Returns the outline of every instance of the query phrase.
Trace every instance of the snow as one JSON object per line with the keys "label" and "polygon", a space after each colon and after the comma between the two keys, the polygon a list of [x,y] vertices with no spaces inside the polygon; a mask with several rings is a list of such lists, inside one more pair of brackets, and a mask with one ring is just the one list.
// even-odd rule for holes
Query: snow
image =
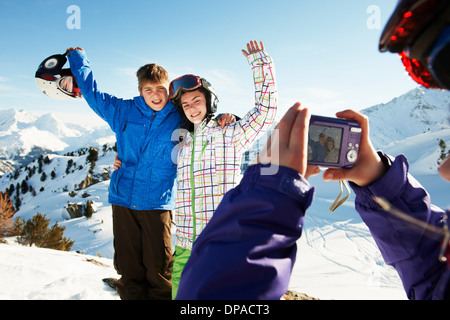
{"label": "snow", "polygon": [[[26,162],[36,157],[35,154],[41,152],[59,152],[64,153],[84,146],[89,143],[94,147],[98,147],[105,143],[110,143],[116,140],[111,130],[105,125],[98,127],[90,128],[74,123],[66,123],[59,119],[55,114],[49,113],[38,116],[26,111],[20,111],[13,109],[7,109],[5,110],[0,110],[0,161],[8,161],[14,165],[26,165]],[[2,169],[0,165],[0,174],[2,174]]]}
{"label": "snow", "polygon": [[443,129],[450,129],[450,123],[448,120],[450,108],[450,94],[448,91],[428,90],[419,87],[385,104],[377,105],[361,111],[368,116],[370,120],[370,129],[372,141],[375,147],[384,149],[389,145],[397,144],[406,138],[411,137],[425,133],[439,131]]}
{"label": "snow", "polygon": [[321,176],[310,178],[310,182],[316,187],[316,194],[313,202],[307,213],[304,223],[304,230],[302,236],[298,242],[297,260],[293,270],[289,288],[316,298],[328,300],[388,300],[392,299],[401,300],[406,298],[401,282],[395,270],[385,264],[377,247],[368,229],[354,209],[354,195],[345,204],[332,213],[329,211],[329,207],[340,191],[338,183],[323,182]]}
{"label": "snow", "polygon": [[[2,289],[0,293],[0,300],[92,300],[118,300],[119,298],[115,291],[104,283],[101,279],[109,277],[118,277],[113,267],[111,259],[107,259],[70,252],[17,245],[13,243],[5,244],[0,244],[0,281]],[[93,263],[98,261],[100,264]]]}
{"label": "snow", "polygon": [[[27,220],[38,212],[66,227],[64,235],[75,242],[71,252],[65,252],[18,245],[13,239],[8,239],[8,244],[0,244],[0,299],[42,299],[57,300],[62,299],[79,300],[102,299],[112,300],[119,299],[118,295],[101,280],[112,276],[118,278],[113,266],[112,210],[107,200],[108,179],[79,191],[72,198],[69,194],[86,177],[89,167],[84,156],[64,156],[53,151],[49,156],[52,162],[42,167],[48,178],[41,182],[41,174],[35,174],[26,180],[38,193],[34,196],[29,192],[23,195],[21,209],[15,214]],[[310,178],[310,183],[316,187],[315,198],[305,218],[303,234],[298,243],[298,252],[290,283],[288,288],[324,300],[405,300],[406,296],[396,271],[385,263],[367,228],[354,209],[354,195],[341,207],[332,213],[328,209],[340,190],[337,182],[324,182],[321,175]],[[431,195],[432,203],[442,208],[449,208],[448,185],[437,173],[438,142],[441,138],[450,146],[450,126],[447,119],[450,102],[450,94],[433,91],[427,91],[417,88],[385,105],[379,105],[363,111],[369,115],[371,123],[371,138],[375,146],[392,155],[405,154],[409,161],[411,173],[421,182]],[[42,118],[10,109],[0,114],[7,114],[16,120],[0,120],[0,153],[4,150],[11,154],[9,147],[28,130],[34,130],[35,135],[48,142],[51,137],[44,137],[40,133],[51,134],[53,140],[65,135],[61,142],[69,145],[72,151],[93,141],[99,146],[111,142],[108,129],[84,131],[78,127],[63,126],[55,121],[53,116],[48,115]],[[94,201],[96,211],[90,219],[84,217],[71,219],[65,209],[67,202],[84,203],[88,200]],[[103,156],[101,148],[94,175],[98,176],[105,172],[111,172],[115,153],[110,151]],[[17,180],[11,181],[11,175],[0,177],[0,191],[26,179],[27,171],[22,169]],[[76,164],[70,172],[66,173],[67,163],[71,158]],[[20,151],[26,149],[27,142],[20,146],[15,146]],[[91,259],[101,262],[106,266],[93,264]],[[55,131],[45,129],[47,122]],[[51,180],[50,175],[53,170],[57,176]],[[27,167],[37,166],[36,160]],[[11,143],[3,149],[5,142]]]}

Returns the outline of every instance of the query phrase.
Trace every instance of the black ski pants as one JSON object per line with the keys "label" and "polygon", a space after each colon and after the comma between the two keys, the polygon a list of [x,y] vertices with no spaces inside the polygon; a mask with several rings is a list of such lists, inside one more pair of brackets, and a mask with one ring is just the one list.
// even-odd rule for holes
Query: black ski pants
{"label": "black ski pants", "polygon": [[124,300],[171,300],[171,277],[173,261],[171,231],[172,211],[150,210],[134,210],[113,204],[112,208],[113,214],[114,252],[114,264],[117,271],[121,276],[117,284],[120,297]]}

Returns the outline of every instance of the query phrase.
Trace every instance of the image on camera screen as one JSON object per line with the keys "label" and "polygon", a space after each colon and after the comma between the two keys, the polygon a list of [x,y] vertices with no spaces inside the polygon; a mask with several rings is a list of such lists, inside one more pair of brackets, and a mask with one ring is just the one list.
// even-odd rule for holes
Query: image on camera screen
{"label": "image on camera screen", "polygon": [[308,152],[308,161],[313,162],[336,164],[339,163],[340,152],[343,132],[343,128],[325,126],[319,125],[311,125],[309,133]]}

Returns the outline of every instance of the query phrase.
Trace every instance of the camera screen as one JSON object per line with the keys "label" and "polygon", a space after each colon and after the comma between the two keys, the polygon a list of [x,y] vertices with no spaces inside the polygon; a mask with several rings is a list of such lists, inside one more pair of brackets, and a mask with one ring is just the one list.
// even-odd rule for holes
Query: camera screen
{"label": "camera screen", "polygon": [[343,132],[342,128],[318,125],[311,125],[309,131],[308,154],[308,161],[312,162],[327,163],[335,164],[339,163],[340,152]]}

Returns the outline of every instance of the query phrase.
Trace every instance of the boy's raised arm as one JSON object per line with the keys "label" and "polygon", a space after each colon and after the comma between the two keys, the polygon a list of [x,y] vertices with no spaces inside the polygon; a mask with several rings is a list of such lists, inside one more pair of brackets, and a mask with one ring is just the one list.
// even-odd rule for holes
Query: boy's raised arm
{"label": "boy's raised arm", "polygon": [[117,108],[117,103],[119,99],[107,93],[100,92],[97,87],[97,83],[93,76],[93,73],[84,50],[79,47],[73,48],[73,47],[66,50],[68,59],[70,64],[71,70],[76,79],[83,96],[88,104],[94,112],[107,122],[113,131],[116,132],[115,128],[118,127],[117,119],[118,119],[119,108]]}

